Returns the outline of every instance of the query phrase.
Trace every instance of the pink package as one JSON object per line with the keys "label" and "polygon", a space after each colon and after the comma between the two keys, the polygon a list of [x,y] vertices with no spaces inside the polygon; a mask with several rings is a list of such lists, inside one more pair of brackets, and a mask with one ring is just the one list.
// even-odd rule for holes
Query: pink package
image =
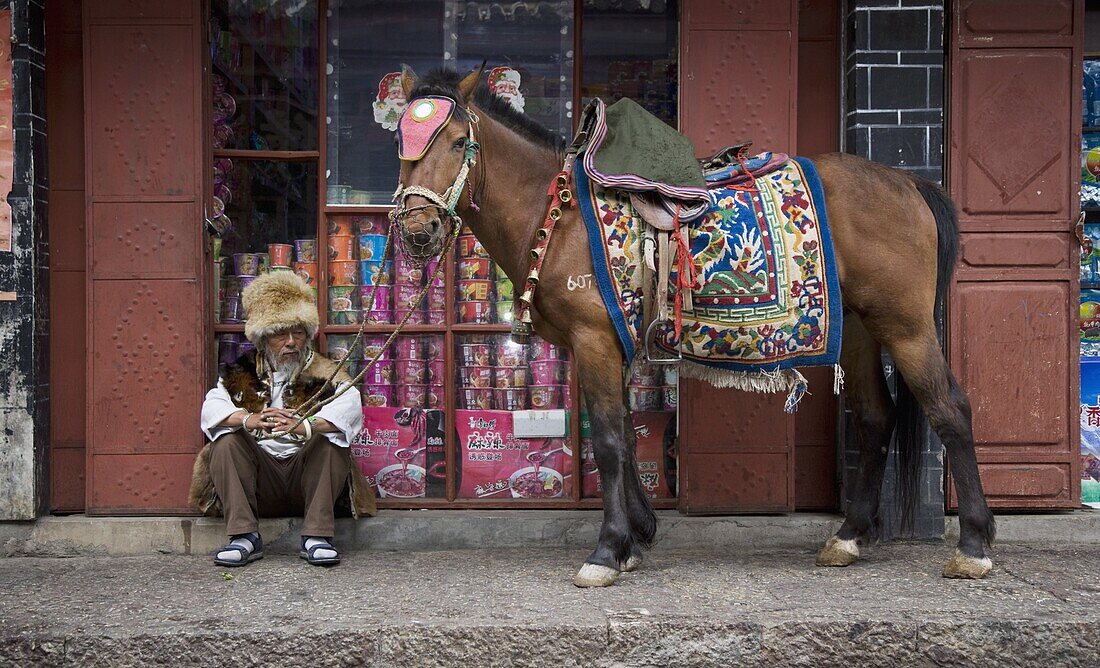
{"label": "pink package", "polygon": [[494,343],[495,358],[497,366],[515,367],[524,365],[527,361],[527,350],[521,345],[515,344],[510,341],[508,337],[502,337]]}
{"label": "pink package", "polygon": [[557,347],[542,339],[536,338],[528,345],[529,357],[530,360],[538,360],[563,359],[562,351]]}
{"label": "pink package", "polygon": [[523,439],[514,437],[512,414],[506,411],[458,410],[455,415],[460,452],[460,484],[457,497],[498,499],[515,498],[541,499],[562,497],[570,492],[572,480],[572,454],[565,439]]}
{"label": "pink package", "polygon": [[394,385],[386,383],[370,383],[363,386],[363,400],[364,406],[373,407],[394,406]]}
{"label": "pink package", "polygon": [[562,385],[531,385],[528,387],[529,393],[529,400],[531,408],[541,410],[562,408]]}
{"label": "pink package", "polygon": [[380,361],[388,361],[392,359],[392,345],[389,350],[384,347],[388,338],[387,334],[370,334],[363,337],[363,359],[368,360],[372,359],[375,355],[380,353],[379,358]]}
{"label": "pink package", "polygon": [[458,399],[458,406],[467,409],[481,409],[488,410],[494,408],[494,398],[492,389],[487,386],[485,387],[463,387],[459,388]]}
{"label": "pink package", "polygon": [[444,463],[437,454],[429,455],[433,450],[433,441],[442,442],[442,435],[438,431],[439,419],[431,419],[432,414],[438,412],[388,407],[364,407],[364,428],[351,445],[351,453],[357,465],[379,497],[414,498],[439,495],[445,484],[446,475]]}
{"label": "pink package", "polygon": [[491,347],[487,344],[459,344],[459,361],[462,365],[470,367],[475,366],[490,366],[491,360]]}
{"label": "pink package", "polygon": [[364,375],[363,383],[371,385],[377,385],[390,384],[394,383],[394,367],[392,361],[388,360],[380,360],[369,368]]}
{"label": "pink package", "polygon": [[396,400],[398,405],[407,408],[425,407],[425,400],[426,386],[422,384],[407,384],[403,385],[397,385],[397,395]]}
{"label": "pink package", "polygon": [[411,359],[404,359],[398,358],[395,363],[396,379],[395,383],[402,384],[425,384],[427,381],[427,363],[425,360]]}
{"label": "pink package", "polygon": [[422,337],[402,335],[397,337],[392,348],[394,358],[403,359],[425,359]]}
{"label": "pink package", "polygon": [[538,360],[540,361],[530,361],[529,366],[531,373],[531,384],[536,385],[554,385],[561,384],[563,379],[563,369],[564,363],[560,360]]}
{"label": "pink package", "polygon": [[496,388],[524,388],[528,383],[528,379],[527,368],[522,366],[513,367],[505,366],[493,367],[493,386]]}
{"label": "pink package", "polygon": [[493,382],[493,368],[486,366],[464,366],[459,368],[459,384],[464,386],[480,388],[487,388],[492,386]]}

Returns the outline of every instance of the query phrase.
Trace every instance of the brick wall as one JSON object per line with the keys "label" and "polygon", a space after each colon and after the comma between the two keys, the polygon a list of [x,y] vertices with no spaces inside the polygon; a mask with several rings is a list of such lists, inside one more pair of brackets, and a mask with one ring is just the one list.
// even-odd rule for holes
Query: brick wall
{"label": "brick wall", "polygon": [[[924,0],[851,0],[845,7],[845,73],[844,150],[887,165],[913,171],[931,180],[943,183],[944,21],[943,3]],[[920,501],[912,532],[907,538],[942,538],[944,531],[943,449],[935,435],[928,431],[924,445]],[[884,480],[880,513],[883,540],[900,536],[898,509],[894,501],[895,461],[891,451]],[[848,482],[856,479],[859,456],[858,445],[849,436],[843,455],[846,505]],[[893,367],[887,357],[883,364],[893,387]]]}
{"label": "brick wall", "polygon": [[10,193],[4,193],[12,210],[12,253],[0,251],[0,292],[14,294],[14,299],[0,301],[0,398],[0,520],[31,519],[44,512],[48,496],[46,463],[49,439],[48,346],[49,311],[48,288],[46,133],[44,102],[44,29],[42,0],[14,0],[0,3],[0,8],[12,10],[12,57],[13,117],[9,126],[0,130],[14,132],[14,171]]}

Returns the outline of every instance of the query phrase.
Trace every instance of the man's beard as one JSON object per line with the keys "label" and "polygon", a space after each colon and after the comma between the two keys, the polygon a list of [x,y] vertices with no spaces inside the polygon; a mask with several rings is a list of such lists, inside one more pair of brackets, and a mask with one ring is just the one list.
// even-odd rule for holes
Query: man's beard
{"label": "man's beard", "polygon": [[305,351],[301,350],[296,353],[285,356],[271,353],[269,350],[266,355],[266,361],[270,369],[275,372],[285,374],[289,377],[294,377],[301,371],[305,358]]}

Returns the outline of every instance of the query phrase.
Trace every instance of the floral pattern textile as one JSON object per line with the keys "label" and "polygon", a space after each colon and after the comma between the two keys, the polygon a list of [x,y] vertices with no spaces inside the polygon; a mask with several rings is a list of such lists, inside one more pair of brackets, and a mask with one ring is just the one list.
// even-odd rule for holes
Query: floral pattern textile
{"label": "floral pattern textile", "polygon": [[[831,238],[829,234],[822,190],[816,170],[808,159],[796,158],[765,174],[757,174],[751,190],[720,185],[710,188],[711,204],[706,213],[690,223],[688,238],[697,281],[692,294],[692,309],[682,309],[682,336],[677,342],[672,326],[661,327],[657,345],[696,363],[737,371],[773,371],[797,366],[834,365],[839,360],[842,307]],[[634,213],[626,193],[602,189],[578,169],[576,183],[601,293],[618,331],[628,360],[633,358],[642,328],[642,270],[642,220]],[[670,302],[675,296],[675,287],[669,286]],[[674,267],[670,279],[674,285],[677,278]]]}

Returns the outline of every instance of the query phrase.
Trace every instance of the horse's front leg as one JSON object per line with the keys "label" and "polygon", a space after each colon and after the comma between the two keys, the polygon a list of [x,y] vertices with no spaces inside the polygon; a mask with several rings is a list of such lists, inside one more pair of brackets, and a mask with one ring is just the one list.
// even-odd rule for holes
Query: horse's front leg
{"label": "horse's front leg", "polygon": [[603,495],[604,517],[596,547],[574,578],[574,584],[581,587],[609,586],[614,583],[621,571],[637,564],[639,542],[648,543],[655,525],[655,517],[646,497],[641,492],[633,450],[634,436],[632,428],[628,430],[629,414],[625,401],[622,362],[614,331],[594,333],[589,332],[575,338],[572,348],[577,358],[580,378],[591,423],[595,460],[600,473]]}

